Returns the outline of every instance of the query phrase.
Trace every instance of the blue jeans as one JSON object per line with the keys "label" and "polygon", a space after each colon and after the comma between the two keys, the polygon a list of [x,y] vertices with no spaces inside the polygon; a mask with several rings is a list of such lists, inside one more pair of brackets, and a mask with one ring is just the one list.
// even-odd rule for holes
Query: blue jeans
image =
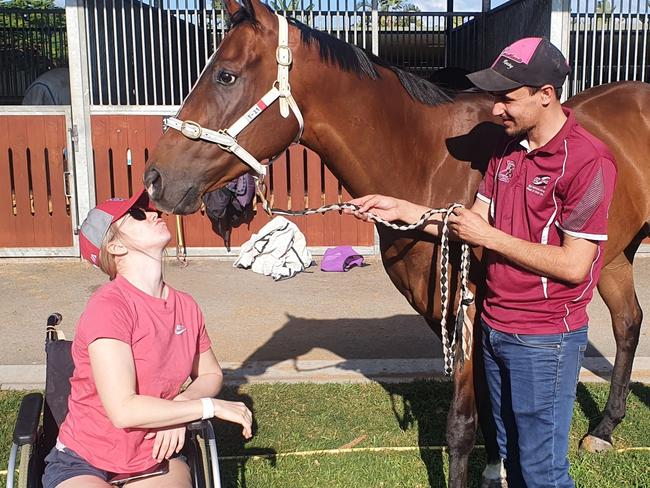
{"label": "blue jeans", "polygon": [[491,328],[483,321],[483,348],[487,382],[497,428],[497,439],[501,456],[505,461],[509,488],[534,487],[573,488],[575,484],[569,474],[568,449],[568,439],[579,373],[587,344],[587,326],[567,333],[540,335],[531,335],[503,333]]}

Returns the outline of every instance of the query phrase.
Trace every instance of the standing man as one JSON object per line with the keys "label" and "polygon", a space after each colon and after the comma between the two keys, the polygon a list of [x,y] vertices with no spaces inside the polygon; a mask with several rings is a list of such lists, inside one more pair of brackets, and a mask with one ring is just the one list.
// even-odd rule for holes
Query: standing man
{"label": "standing man", "polygon": [[[467,75],[476,86],[494,97],[493,115],[502,118],[506,136],[492,157],[471,209],[456,209],[450,219],[450,228],[459,239],[487,249],[487,291],[481,318],[486,374],[496,424],[500,453],[505,462],[509,487],[573,487],[567,456],[569,432],[579,372],[587,345],[587,307],[600,274],[604,244],[607,238],[607,216],[615,185],[616,169],[614,158],[605,145],[577,123],[571,110],[562,107],[559,101],[562,86],[569,71],[566,60],[557,48],[543,38],[524,38],[505,48],[490,68]],[[367,219],[367,211],[389,220],[415,222],[428,208],[405,201],[379,195],[370,195],[351,201],[362,206],[355,216]],[[423,229],[435,236],[439,232],[439,221]]]}

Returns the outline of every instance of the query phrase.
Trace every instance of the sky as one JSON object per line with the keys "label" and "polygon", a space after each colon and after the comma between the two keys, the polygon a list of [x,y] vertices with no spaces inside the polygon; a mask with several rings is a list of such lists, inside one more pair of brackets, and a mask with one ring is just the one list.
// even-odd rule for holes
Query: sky
{"label": "sky", "polygon": [[[437,12],[446,10],[446,0],[411,0],[411,2],[419,7],[421,11],[432,11]],[[471,11],[476,12],[481,10],[482,0],[454,0],[455,10],[458,11]],[[491,5],[493,8],[506,2],[508,0],[492,0]]]}
{"label": "sky", "polygon": [[[411,2],[419,7],[422,12],[440,12],[446,10],[446,0],[410,0]],[[481,7],[481,0],[455,0],[455,6],[457,11],[480,11]],[[492,7],[495,7],[503,3],[508,0],[492,0]],[[55,0],[56,5],[62,7],[64,6],[65,0]],[[182,4],[184,0],[180,0]]]}

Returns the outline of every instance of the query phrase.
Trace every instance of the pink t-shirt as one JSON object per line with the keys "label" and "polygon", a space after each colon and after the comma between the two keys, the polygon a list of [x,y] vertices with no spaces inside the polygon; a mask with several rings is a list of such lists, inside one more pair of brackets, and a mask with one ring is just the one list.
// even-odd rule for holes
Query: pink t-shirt
{"label": "pink t-shirt", "polygon": [[204,318],[197,303],[188,295],[170,287],[167,299],[155,298],[138,289],[119,274],[113,281],[102,286],[90,299],[78,323],[72,347],[72,354],[75,366],[71,382],[71,392],[68,402],[69,412],[61,426],[59,434],[60,442],[77,453],[92,465],[103,470],[118,473],[143,471],[157,463],[152,457],[154,439],[144,440],[147,429],[122,429],[114,427],[107,415],[99,396],[93,379],[88,352],[88,345],[100,338],[116,339],[131,345],[135,365],[137,394],[172,400],[190,375],[195,357],[212,347],[204,325]]}
{"label": "pink t-shirt", "polygon": [[603,243],[607,238],[607,219],[616,179],[616,169],[614,158],[605,145],[577,123],[572,112],[565,108],[568,119],[557,135],[543,147],[530,151],[526,149],[527,141],[521,137],[505,141],[498,153],[491,159],[486,173],[478,191],[477,198],[489,204],[493,225],[508,234],[527,241],[557,246],[561,245],[564,235],[598,241],[598,249],[590,271],[582,283],[574,285],[543,277],[519,267],[497,253],[489,251],[487,261],[487,292],[484,304],[483,318],[488,325],[503,332],[525,334],[546,334],[566,332],[586,326],[588,321],[586,306],[590,301],[602,267]]}

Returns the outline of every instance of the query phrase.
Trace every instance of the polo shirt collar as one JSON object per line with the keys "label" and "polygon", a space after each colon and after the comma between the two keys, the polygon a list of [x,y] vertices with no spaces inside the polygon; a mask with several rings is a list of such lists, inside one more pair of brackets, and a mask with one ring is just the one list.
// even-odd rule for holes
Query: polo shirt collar
{"label": "polo shirt collar", "polygon": [[526,149],[526,151],[534,154],[538,153],[555,154],[561,147],[565,138],[567,137],[576,124],[575,116],[572,110],[563,106],[562,109],[567,118],[567,119],[561,128],[555,136],[543,146],[532,151],[530,150],[527,138],[524,136],[519,142],[520,145]]}

